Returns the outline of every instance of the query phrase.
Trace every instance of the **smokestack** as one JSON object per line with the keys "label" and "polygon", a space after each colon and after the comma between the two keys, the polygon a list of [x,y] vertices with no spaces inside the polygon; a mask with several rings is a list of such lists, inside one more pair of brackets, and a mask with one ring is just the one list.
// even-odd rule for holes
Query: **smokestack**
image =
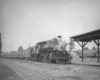
{"label": "smokestack", "polygon": [[62,36],[59,35],[58,37],[58,41],[61,41],[62,40]]}

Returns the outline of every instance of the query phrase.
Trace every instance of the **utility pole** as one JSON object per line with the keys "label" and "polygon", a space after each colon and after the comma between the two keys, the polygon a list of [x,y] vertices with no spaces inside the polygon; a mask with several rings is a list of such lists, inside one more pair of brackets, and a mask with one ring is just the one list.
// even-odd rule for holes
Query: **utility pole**
{"label": "utility pole", "polygon": [[30,47],[30,42],[29,44],[29,49]]}
{"label": "utility pole", "polygon": [[11,48],[12,46],[10,44],[10,54],[11,52]]}
{"label": "utility pole", "polygon": [[11,48],[12,46],[10,44],[10,52],[12,58]]}
{"label": "utility pole", "polygon": [[30,55],[31,57],[30,48],[30,42],[29,44],[29,48],[28,52]]}

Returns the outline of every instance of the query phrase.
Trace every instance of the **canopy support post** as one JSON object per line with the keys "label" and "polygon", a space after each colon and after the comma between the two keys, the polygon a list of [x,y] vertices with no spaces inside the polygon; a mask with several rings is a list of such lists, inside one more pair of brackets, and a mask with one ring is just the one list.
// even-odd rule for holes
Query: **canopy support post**
{"label": "canopy support post", "polygon": [[96,43],[96,40],[93,40],[97,46],[98,54],[98,58],[97,56],[98,61],[97,61],[99,64],[99,56],[100,52],[99,54],[99,49],[100,43],[98,38]]}
{"label": "canopy support post", "polygon": [[81,46],[82,50],[82,63],[83,61],[84,56],[83,58],[84,55],[83,54],[83,49],[88,42],[85,42],[81,41],[82,42],[82,46],[79,42],[79,41],[75,41]]}
{"label": "canopy support post", "polygon": [[1,36],[1,32],[0,34],[0,56],[1,58],[2,49],[1,51],[2,47]]}
{"label": "canopy support post", "polygon": [[83,58],[84,54],[83,56],[83,50],[84,46],[83,45],[83,40],[82,42],[82,63],[83,61],[84,56]]}

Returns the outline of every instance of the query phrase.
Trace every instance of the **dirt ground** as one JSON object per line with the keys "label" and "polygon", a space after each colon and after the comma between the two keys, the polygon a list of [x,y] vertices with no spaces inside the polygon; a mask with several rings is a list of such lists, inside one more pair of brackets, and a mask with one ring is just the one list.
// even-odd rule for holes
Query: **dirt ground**
{"label": "dirt ground", "polygon": [[[32,76],[32,74],[35,75],[35,73],[38,73],[44,76],[51,78],[50,80],[100,80],[100,63],[98,63],[97,64],[96,59],[91,59],[87,58],[87,60],[86,58],[82,64],[81,59],[74,59],[72,60],[72,64],[52,64],[48,63],[50,64],[47,63],[37,62],[25,60],[16,60],[8,59],[10,60],[6,59],[3,59],[4,62],[8,64],[12,65],[13,68],[15,64],[16,71],[17,70],[19,69],[16,69],[20,66],[23,67],[22,69],[21,67],[21,71],[24,67],[28,70],[30,69],[31,71],[33,70],[33,72],[31,74]],[[25,71],[27,72],[23,74],[25,75],[26,73],[27,77],[29,73],[30,74],[30,71],[29,71]],[[36,79],[37,80],[49,80],[47,79],[37,79],[35,78],[34,80]],[[35,77],[33,76],[29,78]],[[29,80],[28,78],[27,80]]]}
{"label": "dirt ground", "polygon": [[18,74],[9,67],[0,59],[0,80],[23,80],[23,78],[17,75]]}

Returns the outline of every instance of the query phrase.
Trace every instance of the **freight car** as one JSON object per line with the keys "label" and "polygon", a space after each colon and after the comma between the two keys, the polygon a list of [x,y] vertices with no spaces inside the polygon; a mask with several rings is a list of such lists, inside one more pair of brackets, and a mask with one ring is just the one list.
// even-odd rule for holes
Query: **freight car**
{"label": "freight car", "polygon": [[30,49],[25,49],[27,50],[19,51],[21,52],[13,51],[9,53],[5,53],[3,56],[4,58],[15,59],[30,59]]}

